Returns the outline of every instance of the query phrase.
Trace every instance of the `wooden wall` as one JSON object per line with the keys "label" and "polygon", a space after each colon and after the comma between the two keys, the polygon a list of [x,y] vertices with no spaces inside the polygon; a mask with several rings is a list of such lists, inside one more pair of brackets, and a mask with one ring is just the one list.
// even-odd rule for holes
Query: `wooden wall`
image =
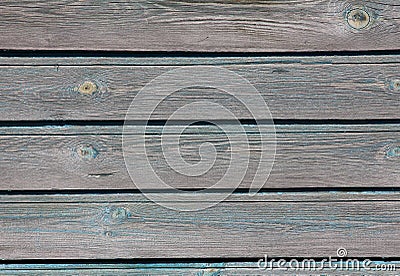
{"label": "wooden wall", "polygon": [[[276,259],[313,258],[320,264],[325,257],[336,256],[339,248],[347,249],[346,257],[372,260],[373,274],[396,275],[394,268],[399,269],[400,221],[400,8],[398,0],[222,0],[206,1],[140,0],[134,1],[66,0],[4,1],[0,6],[0,274],[121,275],[266,275],[256,264],[266,254]],[[247,174],[232,194],[214,207],[194,212],[170,210],[148,199],[140,188],[148,188],[150,193],[170,195],[171,191],[155,189],[151,177],[140,183],[133,182],[125,164],[123,139],[131,139],[132,157],[143,146],[139,137],[148,118],[143,111],[135,111],[128,125],[126,118],[128,109],[143,87],[155,78],[172,70],[195,66],[211,66],[227,69],[245,79],[256,89],[269,108],[276,133],[276,153],[269,178],[254,197],[247,192],[259,167],[263,148],[259,138],[266,133],[256,127],[270,124],[269,117],[258,120],[235,98],[210,87],[188,87],[174,94],[152,114],[146,134],[146,153],[156,174],[175,188],[190,191],[206,188],[211,198],[222,191],[210,188],[226,173],[232,153],[245,163],[249,151]],[[179,132],[184,121],[171,121],[167,131],[164,126],[174,112],[181,107],[202,100],[214,102],[230,110],[241,123],[249,144],[242,144],[238,132],[225,133],[200,119],[202,108],[191,108],[185,118],[202,121]],[[191,164],[198,163],[200,146],[205,143],[214,144],[218,158],[209,172],[201,177],[182,175],[171,169],[160,147],[160,141],[175,141],[178,137],[182,142],[184,159]],[[213,119],[229,130],[235,122],[225,117],[224,112],[212,112]],[[346,271],[335,270],[322,264],[322,269],[314,274],[348,275]],[[253,97],[254,91],[240,90],[237,97]],[[366,275],[372,271],[352,269],[353,275]],[[381,265],[392,267],[392,271],[377,272]],[[146,170],[138,155],[137,171]],[[162,97],[162,91],[155,90],[151,97]],[[308,271],[296,271],[297,275],[310,275]],[[285,271],[274,270],[275,275],[286,275]],[[182,79],[196,78],[190,74],[183,74]],[[228,82],[227,87],[234,89],[237,84]]]}

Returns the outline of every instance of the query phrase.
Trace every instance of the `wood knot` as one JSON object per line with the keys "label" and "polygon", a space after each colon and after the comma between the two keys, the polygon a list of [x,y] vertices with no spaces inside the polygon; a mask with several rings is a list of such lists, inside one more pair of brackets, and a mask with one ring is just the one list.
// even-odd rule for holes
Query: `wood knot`
{"label": "wood knot", "polygon": [[391,147],[387,150],[386,155],[388,158],[399,157],[400,157],[400,146],[393,146],[395,147]]}
{"label": "wood knot", "polygon": [[400,80],[391,80],[389,84],[389,87],[391,91],[400,91]]}
{"label": "wood knot", "polygon": [[92,145],[87,145],[85,146],[81,146],[77,148],[77,154],[83,159],[88,159],[86,160],[95,159],[99,153]]}
{"label": "wood knot", "polygon": [[97,91],[97,85],[95,83],[88,81],[85,82],[79,86],[78,90],[81,94],[90,95],[91,95]]}
{"label": "wood knot", "polygon": [[111,215],[112,219],[119,220],[123,220],[129,217],[129,211],[127,209],[120,207],[113,209]]}
{"label": "wood knot", "polygon": [[204,276],[218,276],[222,274],[221,269],[215,268],[208,268],[206,269],[205,269],[199,273],[199,275]]}
{"label": "wood knot", "polygon": [[361,30],[365,28],[369,25],[371,21],[371,17],[370,15],[365,9],[361,8],[355,8],[350,10],[349,10],[346,15],[346,19],[349,26],[354,29],[359,30]]}

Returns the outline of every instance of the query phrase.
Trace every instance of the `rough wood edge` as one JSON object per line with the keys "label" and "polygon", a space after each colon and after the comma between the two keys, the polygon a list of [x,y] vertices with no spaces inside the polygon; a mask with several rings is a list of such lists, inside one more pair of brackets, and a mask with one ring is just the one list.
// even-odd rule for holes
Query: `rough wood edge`
{"label": "rough wood edge", "polygon": [[[80,135],[121,135],[124,129],[123,125],[115,125],[111,126],[105,125],[87,125],[83,126],[79,125],[46,125],[42,126],[26,126],[22,127],[18,126],[6,126],[0,127],[0,136],[11,135],[24,135],[57,136]],[[380,132],[400,132],[400,124],[386,124],[381,124],[275,124],[275,129],[277,133],[346,133],[353,132],[357,133]],[[146,134],[180,134],[181,128],[172,124],[167,127],[152,125],[146,126]],[[221,131],[210,125],[193,125],[185,127],[185,134],[204,134],[221,133]],[[125,133],[130,135],[141,134],[142,127],[135,125],[125,125]],[[249,133],[258,131],[257,125],[243,124],[244,130]],[[229,122],[223,124],[227,130],[232,129],[232,133],[237,132],[237,127]],[[261,130],[264,124],[260,124]],[[143,124],[141,121],[137,124]]]}
{"label": "rough wood edge", "polygon": [[206,65],[244,65],[271,64],[301,64],[305,65],[340,64],[381,64],[400,63],[400,55],[343,55],[335,55],[317,56],[289,56],[265,56],[261,55],[251,56],[224,56],[196,57],[198,56],[188,57],[179,56],[173,57],[168,56],[154,57],[95,57],[0,57],[0,67],[7,66],[101,66],[183,66]]}
{"label": "rough wood edge", "polygon": [[[234,193],[227,198],[224,202],[341,202],[346,201],[350,202],[359,201],[400,201],[400,191],[322,191],[320,192],[260,192],[253,196],[246,193]],[[60,190],[58,194],[35,194],[32,190],[30,194],[4,194],[0,195],[0,204],[19,203],[45,204],[50,203],[111,203],[134,202],[144,202],[151,203],[142,193],[99,193],[75,194]]]}
{"label": "rough wood edge", "polygon": [[[88,274],[98,275],[100,272],[103,276],[105,273],[110,274],[114,273],[118,274],[122,273],[127,274],[135,273],[139,275],[141,273],[155,273],[159,274],[168,273],[183,273],[181,274],[192,273],[198,275],[228,275],[232,273],[238,274],[249,273],[252,275],[265,275],[266,271],[258,268],[257,262],[241,262],[207,263],[185,263],[150,263],[142,264],[138,263],[114,264],[106,264],[102,263],[94,264],[6,264],[0,265],[0,274],[5,275],[11,273],[46,273],[57,274],[61,273]],[[384,271],[385,275],[397,275],[394,273],[400,269],[400,262],[396,261],[371,261],[371,266],[375,267],[384,265],[389,266],[396,271]],[[351,270],[343,271],[335,270],[326,266],[317,273],[332,273],[345,275],[350,271],[354,275],[364,275],[363,273],[367,272],[364,268],[359,271]],[[275,270],[273,275],[287,275],[288,271],[283,271]],[[292,271],[299,275],[310,273],[313,271]],[[321,268],[321,263],[317,261],[317,266]]]}

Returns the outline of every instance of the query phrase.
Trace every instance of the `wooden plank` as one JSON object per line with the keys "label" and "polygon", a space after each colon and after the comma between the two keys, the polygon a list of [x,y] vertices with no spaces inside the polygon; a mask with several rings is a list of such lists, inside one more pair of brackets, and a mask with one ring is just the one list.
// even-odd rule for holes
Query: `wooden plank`
{"label": "wooden plank", "polygon": [[363,54],[351,55],[351,53],[335,52],[317,56],[302,54],[304,55],[296,55],[289,53],[285,55],[251,54],[233,54],[229,55],[213,54],[205,55],[193,53],[176,55],[170,54],[154,54],[150,53],[146,55],[125,52],[122,57],[117,54],[109,56],[98,52],[94,58],[89,55],[83,56],[69,55],[66,53],[60,57],[54,57],[48,56],[45,54],[26,57],[20,56],[13,56],[9,57],[5,56],[0,56],[0,66],[67,66],[102,66],[106,65],[111,66],[164,66],[213,65],[218,66],[264,64],[328,64],[332,65],[347,64],[385,64],[398,63],[399,60],[398,55],[382,54],[378,55],[370,54]]}
{"label": "wooden plank", "polygon": [[305,201],[298,195],[299,201],[288,202],[282,201],[255,200],[235,201],[228,200],[206,210],[195,212],[178,212],[169,210],[154,203],[138,199],[144,195],[134,194],[128,202],[113,201],[118,197],[111,196],[109,202],[88,203],[83,200],[75,203],[69,202],[68,195],[63,196],[66,202],[48,202],[45,195],[37,195],[38,199],[33,202],[24,202],[0,203],[0,231],[2,235],[0,242],[0,258],[7,260],[18,259],[78,259],[157,258],[244,258],[258,259],[267,254],[272,257],[298,257],[321,258],[335,257],[339,246],[347,249],[349,258],[360,256],[364,258],[373,258],[398,256],[400,241],[397,229],[400,223],[400,201],[351,201],[331,200],[329,193],[315,194],[322,200],[315,202]]}
{"label": "wooden plank", "polygon": [[44,275],[150,275],[200,275],[204,276],[229,275],[264,275],[268,272],[268,275],[286,275],[290,272],[300,275],[309,275],[314,272],[315,275],[329,275],[334,273],[336,275],[347,275],[351,272],[352,275],[358,275],[363,276],[369,273],[385,273],[385,275],[397,275],[396,272],[400,269],[399,262],[391,262],[371,261],[369,268],[365,269],[350,268],[341,270],[330,268],[328,264],[325,268],[320,262],[315,263],[318,270],[307,269],[301,270],[284,270],[277,267],[273,267],[274,271],[260,270],[256,262],[238,263],[182,263],[170,264],[166,263],[136,264],[38,264],[22,264],[0,265],[0,275],[31,275],[32,273]]}
{"label": "wooden plank", "polygon": [[[0,127],[0,154],[1,181],[0,186],[2,190],[97,189],[136,189],[126,170],[122,149],[122,126],[51,126],[47,127]],[[277,147],[274,165],[268,180],[263,187],[280,189],[314,187],[399,187],[400,175],[398,170],[400,159],[399,125],[371,124],[373,125],[277,125]],[[199,146],[206,142],[213,143],[219,155],[212,169],[201,177],[193,177],[182,175],[171,169],[165,161],[160,145],[162,126],[153,126],[149,128],[146,140],[147,157],[150,161],[156,174],[172,187],[183,189],[206,188],[217,182],[224,174],[228,166],[232,150],[236,151],[245,163],[247,151],[244,143],[238,140],[240,136],[235,133],[229,134],[232,140],[230,144],[225,135],[215,127],[206,125],[188,127],[185,133],[180,136],[183,156],[187,162],[199,162]],[[249,140],[250,160],[247,174],[238,188],[249,188],[259,163],[260,136],[252,125],[244,125]],[[138,126],[128,126],[125,133],[132,142],[131,155],[141,146]],[[178,137],[176,126],[168,127],[163,135],[167,145]],[[156,189],[150,180],[146,187]],[[140,161],[136,163],[137,168],[144,168]],[[141,161],[145,156],[138,156]]]}
{"label": "wooden plank", "polygon": [[[339,57],[223,58],[132,58],[127,60],[100,58],[80,58],[60,59],[50,58],[16,59],[4,58],[0,60],[0,115],[1,121],[52,120],[124,120],[129,106],[139,91],[154,78],[173,69],[190,64],[222,66],[249,80],[259,92],[268,105],[274,119],[398,119],[400,83],[399,56],[388,56],[356,57]],[[201,100],[205,100],[222,105],[232,111],[238,119],[252,119],[251,115],[239,99],[215,89],[188,88],[173,94],[158,107],[153,114],[152,119],[166,120],[178,107]],[[82,92],[82,85],[87,82],[93,83],[94,90],[89,93]],[[198,119],[194,114],[201,112],[201,108],[193,108],[191,113],[187,114],[188,118]],[[237,93],[241,97],[255,96],[253,92],[242,90]],[[146,119],[142,111],[138,111],[133,117],[137,120]],[[157,90],[150,96],[162,99],[161,93]],[[222,112],[215,112],[215,119],[224,119]],[[193,79],[190,74],[182,78]],[[238,87],[233,82],[230,87]],[[259,111],[260,107],[254,107],[255,111]]]}
{"label": "wooden plank", "polygon": [[0,49],[91,50],[169,51],[246,52],[321,51],[396,50],[400,48],[399,35],[399,8],[397,0],[371,0],[359,2],[351,2],[343,0],[279,1],[204,1],[194,0],[183,2],[157,0],[153,1],[143,0],[133,2],[125,1],[95,1],[85,2],[69,0],[44,0],[36,1],[24,0],[17,3],[13,1],[2,1],[0,7],[1,18],[0,25]]}
{"label": "wooden plank", "polygon": [[[235,192],[225,199],[230,202],[310,202],[352,202],[359,201],[372,203],[374,201],[400,201],[400,192],[395,191],[330,191],[308,192],[300,191],[296,192],[292,191],[278,192],[260,192],[251,196],[247,193]],[[19,193],[14,194],[0,193],[0,202],[5,204],[8,203],[12,204],[16,202],[21,203],[65,203],[74,204],[83,202],[88,203],[107,203],[112,202],[121,204],[133,201],[140,203],[147,203],[148,199],[142,195],[137,193],[131,193],[127,192],[121,193],[78,193],[58,191],[53,194],[49,192],[42,196],[32,193],[23,194]],[[211,196],[219,192],[205,192]],[[167,199],[160,199],[161,203]],[[168,192],[162,192],[165,194],[171,194]]]}
{"label": "wooden plank", "polygon": [[[179,276],[194,275],[192,276],[205,275],[217,276],[224,275],[248,275],[261,276],[266,274],[275,276],[276,275],[286,275],[291,272],[296,273],[295,275],[309,276],[310,272],[287,271],[277,270],[273,272],[254,269],[239,268],[217,269],[213,268],[203,269],[193,269],[188,268],[184,269],[129,269],[125,270],[115,269],[102,269],[100,270],[96,269],[90,270],[85,269],[75,270],[37,270],[33,271],[29,270],[18,270],[0,271],[0,275],[30,275],[34,274],[47,275],[100,275],[141,275],[175,275]],[[324,274],[315,274],[318,275],[328,275],[324,273],[334,273],[334,275],[350,275],[363,276],[368,275],[369,270],[361,270],[360,272],[351,270],[341,271],[326,269],[318,272]],[[397,276],[399,272],[393,271],[383,271],[377,270],[380,272],[372,271],[374,273],[384,273],[384,275],[390,275]]]}

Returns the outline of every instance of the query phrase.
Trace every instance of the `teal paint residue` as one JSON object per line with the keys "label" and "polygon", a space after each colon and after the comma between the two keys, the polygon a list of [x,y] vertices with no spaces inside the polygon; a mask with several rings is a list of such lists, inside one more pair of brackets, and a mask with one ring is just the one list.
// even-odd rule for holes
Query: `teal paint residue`
{"label": "teal paint residue", "polygon": [[392,92],[393,91],[400,91],[400,80],[392,80],[391,82],[390,80],[389,87]]}
{"label": "teal paint residue", "polygon": [[396,146],[396,147],[391,148],[387,151],[386,155],[388,156],[386,157],[400,157],[400,146]]}
{"label": "teal paint residue", "polygon": [[118,207],[114,209],[113,209],[111,213],[111,215],[112,219],[117,220],[124,220],[130,217],[131,215],[128,209],[122,207]]}
{"label": "teal paint residue", "polygon": [[88,146],[82,146],[77,149],[77,152],[79,156],[83,159],[89,159],[87,160],[94,159],[98,156],[99,152],[98,150],[91,145],[86,145]]}
{"label": "teal paint residue", "polygon": [[206,269],[197,273],[197,276],[218,276],[222,275],[222,271],[220,269],[212,268],[208,268],[210,269]]}

